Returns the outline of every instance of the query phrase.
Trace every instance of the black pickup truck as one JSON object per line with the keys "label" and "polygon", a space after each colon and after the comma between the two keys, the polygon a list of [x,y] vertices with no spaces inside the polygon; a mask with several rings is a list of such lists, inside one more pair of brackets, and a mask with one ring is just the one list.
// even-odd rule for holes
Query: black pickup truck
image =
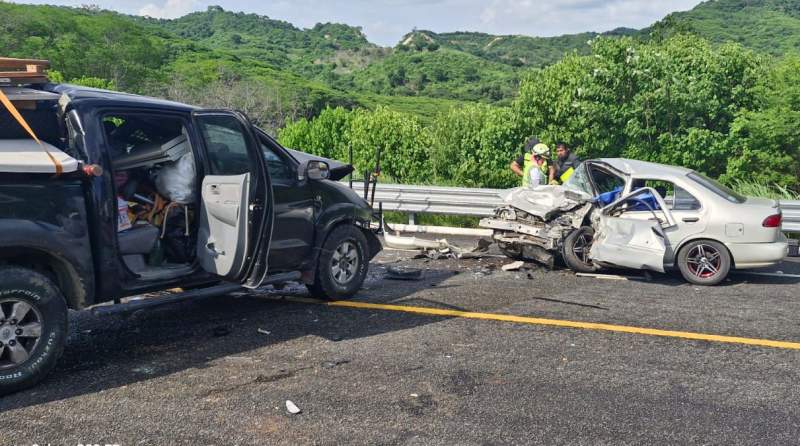
{"label": "black pickup truck", "polygon": [[[188,105],[139,96],[65,85],[46,84],[23,87],[1,87],[13,107],[0,107],[0,395],[35,384],[53,368],[63,350],[67,335],[68,307],[75,310],[137,294],[180,287],[187,289],[209,286],[224,281],[251,287],[295,281],[304,282],[313,296],[333,298],[348,296],[362,287],[370,261],[382,247],[370,224],[374,213],[366,201],[336,180],[349,173],[351,166],[289,150],[252,124],[240,113],[227,110],[202,110]],[[13,117],[12,108],[22,119]]]}

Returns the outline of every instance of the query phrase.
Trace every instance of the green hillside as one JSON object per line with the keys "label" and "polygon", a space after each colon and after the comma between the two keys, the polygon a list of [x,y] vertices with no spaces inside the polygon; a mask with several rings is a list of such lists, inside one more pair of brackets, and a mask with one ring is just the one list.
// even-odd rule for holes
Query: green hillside
{"label": "green hillside", "polygon": [[736,42],[746,47],[777,56],[800,50],[800,0],[709,0],[689,11],[673,13],[644,32],[655,31],[659,34],[693,33],[715,43]]}
{"label": "green hillside", "polygon": [[[160,96],[200,105],[242,108],[268,128],[280,127],[287,120],[314,115],[327,106],[363,107],[374,108],[381,104],[403,111],[416,112],[427,120],[456,104],[453,100],[428,98],[384,97],[369,91],[359,92],[340,88],[334,63],[343,59],[343,52],[353,53],[352,59],[363,53],[382,53],[382,49],[370,44],[356,28],[334,24],[320,24],[310,30],[300,30],[287,23],[251,14],[233,14],[212,6],[207,12],[191,14],[175,21],[164,21],[134,17],[90,7],[77,8],[0,3],[0,46],[3,56],[49,59],[58,79],[97,86],[108,86],[130,92]],[[330,59],[328,76],[313,73],[316,66],[327,66],[322,61]]]}
{"label": "green hillside", "polygon": [[518,78],[515,69],[502,63],[483,60],[476,56],[462,52],[448,49],[419,51],[397,50],[387,57],[353,74],[353,84],[357,89],[387,95],[413,95],[476,101],[498,102],[512,97],[517,88]]}
{"label": "green hillside", "polygon": [[[446,48],[465,52],[478,57],[516,67],[528,66],[533,67],[541,67],[549,65],[558,61],[567,53],[576,52],[580,54],[587,54],[591,51],[588,41],[602,35],[598,33],[584,33],[551,37],[534,37],[518,35],[493,35],[484,33],[470,32],[434,33],[430,31],[415,31],[403,37],[397,47],[421,50],[426,49],[432,44],[436,47]],[[636,30],[621,28],[602,34],[618,36],[636,34]]]}
{"label": "green hillside", "polygon": [[305,30],[297,28],[289,23],[264,16],[227,11],[218,6],[213,6],[202,12],[195,12],[174,20],[146,20],[178,36],[240,56],[255,59],[277,68],[285,69],[308,78],[315,78],[332,81],[332,73],[336,73],[343,60],[358,60],[360,56],[381,53],[379,48],[368,41],[359,28],[333,23],[318,24],[313,28]]}
{"label": "green hillside", "polygon": [[5,56],[47,58],[66,80],[206,104],[246,104],[273,127],[301,116],[314,116],[325,106],[366,107],[388,106],[395,110],[412,112],[427,120],[463,101],[504,105],[516,98],[519,82],[530,69],[548,67],[568,54],[584,55],[592,53],[589,42],[601,37],[630,36],[641,41],[662,40],[677,34],[695,34],[717,44],[732,41],[761,52],[779,56],[800,49],[800,0],[711,0],[687,12],[674,13],[649,28],[639,31],[622,28],[602,34],[586,33],[554,37],[502,36],[470,32],[437,33],[416,30],[404,36],[393,49],[371,44],[358,27],[328,22],[306,29],[261,15],[227,11],[216,5],[171,21],[123,15],[89,6],[76,8],[0,3],[0,48]]}

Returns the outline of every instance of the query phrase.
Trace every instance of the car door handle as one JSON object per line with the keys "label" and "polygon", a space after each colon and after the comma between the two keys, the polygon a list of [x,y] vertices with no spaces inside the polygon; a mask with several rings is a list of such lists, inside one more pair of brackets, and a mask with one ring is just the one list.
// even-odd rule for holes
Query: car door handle
{"label": "car door handle", "polygon": [[698,222],[700,218],[696,217],[685,217],[681,220],[684,222],[691,223]]}

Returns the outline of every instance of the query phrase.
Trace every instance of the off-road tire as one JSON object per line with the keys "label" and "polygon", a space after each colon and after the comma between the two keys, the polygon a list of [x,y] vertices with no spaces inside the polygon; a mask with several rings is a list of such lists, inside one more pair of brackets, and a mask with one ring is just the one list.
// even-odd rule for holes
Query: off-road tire
{"label": "off-road tire", "polygon": [[[580,243],[582,237],[586,237],[593,238],[594,232],[591,227],[585,226],[571,232],[564,240],[562,253],[562,257],[567,267],[576,272],[585,273],[592,273],[601,269],[590,261],[586,263],[583,259],[579,258],[575,251],[577,243]],[[588,250],[589,245],[584,248]]]}
{"label": "off-road tire", "polygon": [[[728,275],[732,263],[730,253],[724,245],[718,242],[709,240],[696,240],[688,243],[681,248],[677,257],[677,264],[680,271],[685,280],[693,284],[699,285],[710,286],[715,285],[723,281]],[[697,272],[701,269],[698,257],[699,250],[704,247],[703,252],[713,251],[713,254],[705,257],[708,259],[714,258],[709,262],[716,272],[706,271],[708,275]],[[713,256],[718,254],[718,258]]]}
{"label": "off-road tire", "polygon": [[[306,286],[311,296],[322,299],[334,300],[352,296],[361,288],[366,277],[368,269],[368,242],[360,229],[350,224],[338,226],[331,231],[323,245],[317,264],[314,283]],[[357,261],[350,279],[343,283],[335,277],[334,261],[341,260],[345,246],[352,248]]]}
{"label": "off-road tire", "polygon": [[[2,267],[0,271],[0,304],[6,308],[4,316],[10,316],[8,307],[21,302],[30,305],[33,316],[26,316],[26,320],[31,317],[40,317],[41,334],[29,353],[29,357],[18,365],[6,364],[9,355],[8,344],[0,359],[0,364],[5,364],[8,368],[0,368],[0,395],[5,395],[33,386],[46,376],[55,366],[63,351],[67,337],[68,321],[68,312],[65,300],[57,285],[45,275],[29,269],[14,267]],[[12,328],[10,319],[0,326],[0,330]],[[21,321],[14,321],[18,328]]]}

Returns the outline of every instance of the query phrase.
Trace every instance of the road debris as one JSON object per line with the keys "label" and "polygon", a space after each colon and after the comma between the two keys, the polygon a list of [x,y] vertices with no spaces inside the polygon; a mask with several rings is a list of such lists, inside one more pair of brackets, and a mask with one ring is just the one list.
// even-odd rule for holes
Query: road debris
{"label": "road debris", "polygon": [[218,326],[214,328],[212,332],[214,337],[220,337],[228,335],[231,332],[229,328],[225,326]]}
{"label": "road debris", "polygon": [[270,335],[271,333],[271,332],[261,328],[259,328],[258,327],[257,332],[264,335]]}
{"label": "road debris", "polygon": [[286,403],[285,403],[287,411],[291,414],[298,414],[302,412],[302,410],[290,400],[286,400]]}
{"label": "road debris", "polygon": [[507,264],[504,265],[500,268],[504,271],[517,271],[522,268],[525,264],[525,262],[523,261],[517,261]]}
{"label": "road debris", "polygon": [[401,236],[399,232],[392,233],[391,228],[384,224],[384,242],[386,248],[409,251],[422,251],[414,258],[428,258],[433,260],[448,259],[464,259],[490,257],[505,257],[503,256],[495,256],[488,253],[492,242],[486,239],[479,239],[476,246],[472,248],[465,248],[452,244],[445,239],[435,240],[431,240],[415,237]]}
{"label": "road debris", "polygon": [[746,275],[767,277],[786,278],[800,278],[800,274],[787,274],[782,271],[772,272],[765,272],[743,271],[734,271],[733,274],[740,275]]}
{"label": "road debris", "polygon": [[418,269],[414,269],[401,267],[387,267],[386,279],[393,280],[415,281],[422,279],[422,270]]}
{"label": "road debris", "polygon": [[340,359],[342,360],[327,361],[323,362],[322,367],[325,368],[333,368],[337,366],[346,364],[350,363],[350,360],[346,359]]}
{"label": "road debris", "polygon": [[578,277],[586,277],[607,280],[618,280],[625,281],[629,280],[629,276],[625,276],[608,274],[584,273],[576,273],[575,275]]}

